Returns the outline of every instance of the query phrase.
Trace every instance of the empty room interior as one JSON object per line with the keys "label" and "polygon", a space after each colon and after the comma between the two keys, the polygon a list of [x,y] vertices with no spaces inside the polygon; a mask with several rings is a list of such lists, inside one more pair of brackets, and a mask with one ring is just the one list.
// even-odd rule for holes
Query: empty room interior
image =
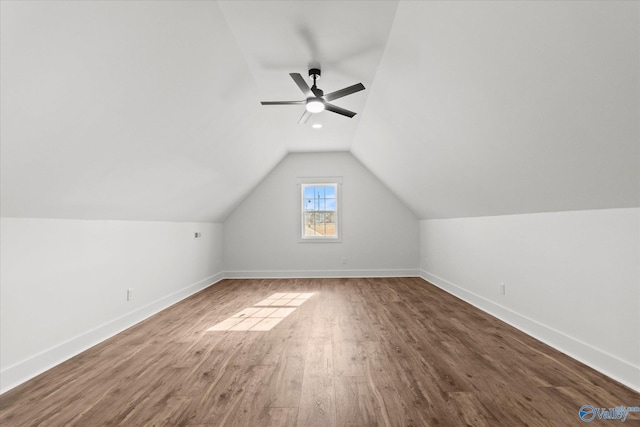
{"label": "empty room interior", "polygon": [[18,1],[0,0],[0,205],[0,424],[8,426],[503,426],[640,425],[640,1]]}

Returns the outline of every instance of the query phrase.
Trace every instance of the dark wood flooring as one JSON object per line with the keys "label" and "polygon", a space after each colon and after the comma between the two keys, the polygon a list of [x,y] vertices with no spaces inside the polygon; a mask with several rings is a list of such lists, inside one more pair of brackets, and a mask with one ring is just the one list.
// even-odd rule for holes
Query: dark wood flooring
{"label": "dark wood flooring", "polygon": [[[640,395],[418,278],[362,279],[225,280],[185,300],[0,396],[0,426],[50,425],[101,426],[169,426],[198,425],[223,426],[582,426],[577,410],[585,403],[600,407],[640,406]],[[208,328],[276,292],[313,292],[317,293],[269,332],[207,332]],[[631,414],[624,424],[616,420],[593,421],[590,425],[640,425],[640,413]]]}

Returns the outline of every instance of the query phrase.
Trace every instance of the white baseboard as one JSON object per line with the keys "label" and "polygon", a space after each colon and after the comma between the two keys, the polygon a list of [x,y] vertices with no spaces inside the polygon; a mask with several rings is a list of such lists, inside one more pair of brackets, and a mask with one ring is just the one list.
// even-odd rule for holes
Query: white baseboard
{"label": "white baseboard", "polygon": [[378,270],[368,269],[366,270],[280,270],[252,271],[229,271],[225,272],[225,278],[236,279],[253,279],[251,278],[264,279],[293,278],[364,278],[387,277],[419,277],[419,269],[382,269]]}
{"label": "white baseboard", "polygon": [[117,334],[168,307],[218,282],[225,277],[222,272],[206,278],[180,290],[159,299],[69,340],[4,369],[0,373],[0,394],[5,392],[84,351],[97,344]]}
{"label": "white baseboard", "polygon": [[513,311],[482,296],[476,294],[433,274],[420,269],[420,277],[426,281],[501,320],[542,342],[610,377],[615,380],[635,390],[640,392],[640,367],[634,365],[604,351],[572,337],[562,332]]}

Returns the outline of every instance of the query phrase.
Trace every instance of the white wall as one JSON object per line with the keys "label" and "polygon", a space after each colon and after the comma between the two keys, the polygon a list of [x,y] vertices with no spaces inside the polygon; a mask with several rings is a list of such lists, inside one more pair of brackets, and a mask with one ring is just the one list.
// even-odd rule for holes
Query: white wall
{"label": "white wall", "polygon": [[[417,275],[419,262],[418,220],[411,211],[357,160],[348,152],[330,152],[326,153],[289,154],[262,182],[229,217],[225,223],[225,270],[230,277],[303,276]],[[342,189],[342,242],[326,243],[299,242],[299,196],[297,184],[297,177],[322,177],[341,176],[343,180]]]}
{"label": "white wall", "polygon": [[[446,290],[487,311],[576,358],[640,391],[640,209],[630,208],[435,220],[420,221],[420,240],[423,277]],[[506,284],[506,295],[499,295],[499,282]]]}
{"label": "white wall", "polygon": [[[222,275],[222,224],[185,223],[3,218],[0,223],[1,274],[0,279],[0,371],[2,392],[72,356],[220,279]],[[127,303],[126,288],[134,288],[133,299]],[[202,239],[192,238],[195,231],[202,232]]]}

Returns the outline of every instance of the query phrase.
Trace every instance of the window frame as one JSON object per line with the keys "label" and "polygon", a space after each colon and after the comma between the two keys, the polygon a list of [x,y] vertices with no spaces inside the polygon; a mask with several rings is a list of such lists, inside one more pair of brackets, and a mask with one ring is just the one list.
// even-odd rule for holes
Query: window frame
{"label": "window frame", "polygon": [[[327,243],[341,243],[343,233],[342,214],[342,177],[299,177],[297,180],[297,199],[298,219],[297,230],[298,242],[303,243],[307,243],[312,242],[316,243],[320,242]],[[304,236],[305,224],[304,220],[305,212],[304,188],[308,186],[328,186],[330,185],[335,186],[336,192],[336,205],[335,218],[336,236]]]}

